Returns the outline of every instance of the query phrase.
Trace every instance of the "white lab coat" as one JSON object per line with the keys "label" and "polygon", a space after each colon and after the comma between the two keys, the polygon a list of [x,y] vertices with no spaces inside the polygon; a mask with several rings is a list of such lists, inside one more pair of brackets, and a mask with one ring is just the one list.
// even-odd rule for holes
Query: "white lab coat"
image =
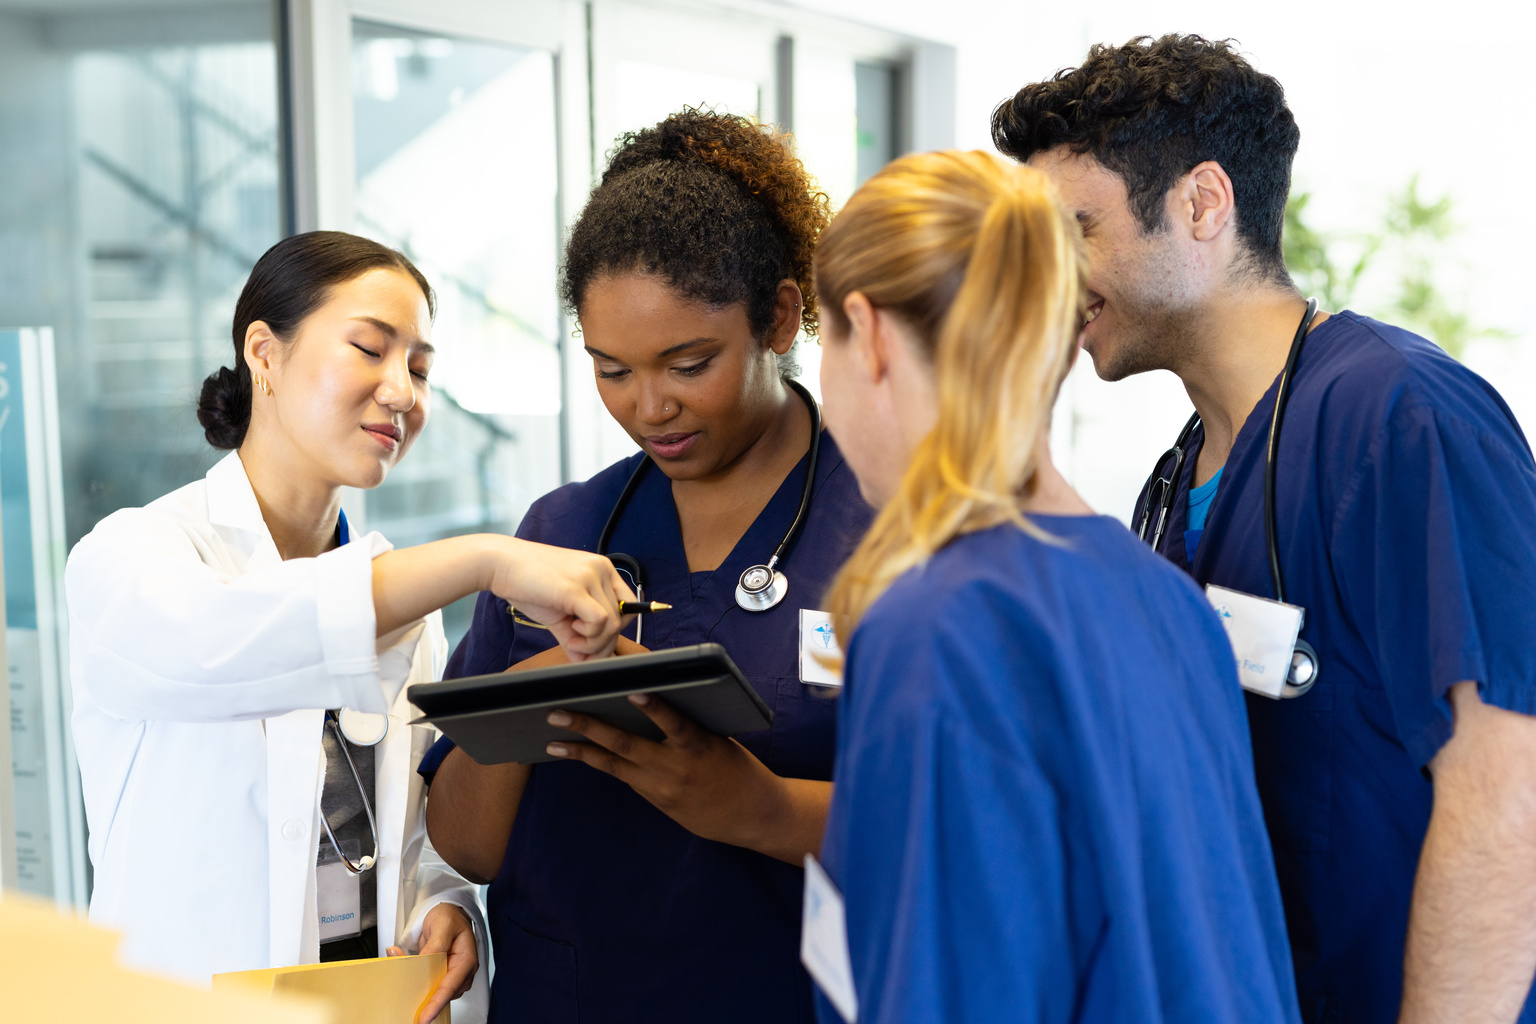
{"label": "white lab coat", "polygon": [[75,739],[81,770],[95,880],[90,918],[124,933],[123,958],[131,965],[207,985],[213,973],[316,962],[319,950],[315,869],[323,772],[322,709],[344,707],[390,715],[389,731],[376,750],[378,941],[415,950],[425,912],[444,900],[462,907],[474,922],[481,964],[473,990],[455,1004],[454,1024],[483,1021],[488,992],[486,931],[476,889],[439,859],[424,834],[424,786],[414,769],[434,737],[430,728],[411,725],[404,685],[439,678],[447,652],[439,613],[376,641],[371,560],[391,547],[376,531],[316,558],[281,560],[237,453],[230,454],[199,480],[148,505],[108,515],[71,553],[66,571]]}

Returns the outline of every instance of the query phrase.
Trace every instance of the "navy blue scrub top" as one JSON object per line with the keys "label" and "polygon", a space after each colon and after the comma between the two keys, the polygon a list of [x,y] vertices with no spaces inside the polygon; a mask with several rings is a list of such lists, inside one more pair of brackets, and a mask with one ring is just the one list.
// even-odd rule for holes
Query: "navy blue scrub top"
{"label": "navy blue scrub top", "polygon": [[[496,961],[490,1007],[492,1022],[630,1022],[777,1024],[814,1019],[810,982],[798,960],[804,869],[755,852],[696,837],[616,779],[584,764],[536,764],[524,792],[501,871],[488,892],[488,911]],[[798,679],[799,609],[818,609],[832,577],[865,532],[872,514],[831,435],[823,433],[814,497],[803,529],[781,564],[789,582],[785,601],[766,613],[745,612],[734,603],[738,578],[745,569],[768,559],[794,519],[801,495],[807,459],[801,460],[726,560],[713,572],[689,573],[669,478],[650,466],[619,520],[609,550],[636,556],[647,572],[647,598],[672,604],[674,610],[645,617],[643,643],[652,650],[719,641],[775,713],[771,730],[739,737],[742,744],[781,777],[831,780],[837,702],[811,693]],[[636,454],[583,483],[567,485],[534,503],[517,532],[526,539],[593,551],[610,510],[643,454]],[[514,626],[506,601],[482,593],[472,627],[449,661],[447,679],[498,672],[553,645],[549,632]],[[428,780],[451,746],[441,740],[419,768]]]}
{"label": "navy blue scrub top", "polygon": [[[1035,517],[1032,521],[1063,543],[1045,543],[1010,525],[961,537],[897,581],[873,606],[851,639],[838,738],[835,790],[822,857],[843,895],[860,1024],[1010,1021],[1173,1022],[1295,1022],[1297,1011],[1281,904],[1253,774],[1243,703],[1230,647],[1218,619],[1197,588],[1109,517]],[[823,1024],[842,1024],[824,996],[817,996]]]}
{"label": "navy blue scrub top", "polygon": [[[1319,682],[1301,698],[1278,701],[1247,695],[1258,785],[1274,847],[1305,1021],[1391,1023],[1398,1015],[1407,921],[1417,862],[1431,811],[1432,784],[1423,770],[1453,731],[1447,690],[1458,681],[1476,681],[1484,701],[1515,712],[1536,712],[1536,465],[1511,411],[1488,383],[1415,334],[1345,311],[1315,327],[1303,348],[1285,418],[1277,468],[1277,530],[1288,600],[1306,609],[1302,636],[1320,652]],[[1200,582],[1273,598],[1262,525],[1265,454],[1276,389],[1272,385],[1237,433],[1191,566],[1185,552],[1188,489],[1203,433],[1194,434],[1161,552]],[[1536,1000],[1528,1000],[1520,1021],[1536,1024]]]}

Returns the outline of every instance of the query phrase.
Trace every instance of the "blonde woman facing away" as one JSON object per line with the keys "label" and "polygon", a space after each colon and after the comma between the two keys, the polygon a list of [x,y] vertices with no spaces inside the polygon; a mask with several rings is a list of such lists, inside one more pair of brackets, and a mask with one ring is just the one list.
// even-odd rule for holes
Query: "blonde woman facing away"
{"label": "blonde woman facing away", "polygon": [[212,973],[416,951],[448,953],[449,973],[419,1017],[430,1021],[451,997],[468,992],[455,1024],[484,1018],[485,929],[473,887],[436,858],[425,837],[422,785],[414,770],[434,736],[411,724],[404,686],[438,677],[447,655],[439,608],[465,595],[488,589],[548,625],[574,658],[611,653],[620,624],[616,602],[631,595],[605,558],[499,536],[467,536],[396,551],[377,532],[353,538],[339,504],[342,487],[375,488],[409,449],[429,418],[433,295],[425,279],[403,255],[371,241],[338,232],[313,232],[281,241],[259,260],[237,303],[233,325],[234,367],[212,375],[204,386],[198,415],[211,445],[232,451],[201,479],[141,508],[123,509],[102,520],[72,551],[67,568],[74,720],[95,873],[91,919],[124,932],[124,956],[131,964],[206,984]]}
{"label": "blonde woman facing away", "polygon": [[[826,341],[822,376],[827,418],[878,518],[836,580],[827,601],[848,650],[833,799],[822,852],[826,870],[844,897],[852,989],[859,1022],[999,1020],[1129,1022],[1289,1021],[1298,1017],[1281,907],[1252,772],[1241,693],[1224,631],[1200,592],[1113,519],[1095,515],[1051,463],[1047,438],[1053,401],[1072,362],[1083,317],[1081,237],[1040,174],[979,153],[946,152],[901,158],[866,182],[824,233],[815,259]],[[807,939],[828,941],[814,918]],[[821,1001],[822,1020],[837,1019],[831,1002]],[[837,991],[836,971],[818,980]]]}

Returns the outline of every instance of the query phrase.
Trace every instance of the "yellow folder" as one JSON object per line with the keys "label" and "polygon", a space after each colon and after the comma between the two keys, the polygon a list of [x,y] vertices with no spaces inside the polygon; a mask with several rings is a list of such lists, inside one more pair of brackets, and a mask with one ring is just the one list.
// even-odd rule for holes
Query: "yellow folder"
{"label": "yellow folder", "polygon": [[[213,991],[242,991],[266,993],[275,996],[302,996],[330,1001],[336,1012],[333,1024],[414,1024],[417,1014],[447,972],[446,954],[369,959],[220,974],[213,977]],[[432,1024],[451,1024],[449,1007],[445,1007]]]}
{"label": "yellow folder", "polygon": [[204,1024],[335,1024],[326,1003],[290,997],[262,999],[244,992],[211,992],[125,969],[115,961],[119,935],[58,912],[53,905],[7,890],[0,898],[0,1016],[5,1022],[48,1021],[57,1024]]}

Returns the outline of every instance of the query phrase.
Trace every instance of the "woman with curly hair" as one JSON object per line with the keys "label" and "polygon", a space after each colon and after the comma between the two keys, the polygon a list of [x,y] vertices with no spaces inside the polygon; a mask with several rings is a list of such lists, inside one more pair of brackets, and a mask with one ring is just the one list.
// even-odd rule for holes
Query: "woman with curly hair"
{"label": "woman with curly hair", "polygon": [[[785,361],[798,331],[817,328],[811,257],[829,208],[782,134],[742,118],[689,109],[623,140],[569,238],[562,280],[562,295],[578,318],[605,408],[643,450],[582,483],[567,485],[533,504],[517,535],[563,546],[629,554],[646,575],[644,596],[674,607],[642,624],[647,648],[722,643],[775,714],[772,728],[734,740],[707,732],[653,697],[639,704],[666,736],[658,743],[558,711],[550,719],[588,741],[552,744],[546,764],[482,766],[444,742],[421,765],[432,782],[428,821],[433,843],[467,877],[490,884],[489,915],[496,957],[491,1020],[580,1021],[793,1022],[813,1019],[811,989],[797,958],[804,855],[819,848],[830,794],[836,705],[808,691],[819,663],[799,653],[813,635],[822,594],[872,516],[809,394],[787,378]],[[473,627],[449,663],[448,678],[564,662],[549,633],[518,624],[505,600],[483,593]],[[751,578],[779,545],[775,567],[792,581],[779,603],[737,593],[771,580]],[[619,654],[648,649],[621,637]]]}

